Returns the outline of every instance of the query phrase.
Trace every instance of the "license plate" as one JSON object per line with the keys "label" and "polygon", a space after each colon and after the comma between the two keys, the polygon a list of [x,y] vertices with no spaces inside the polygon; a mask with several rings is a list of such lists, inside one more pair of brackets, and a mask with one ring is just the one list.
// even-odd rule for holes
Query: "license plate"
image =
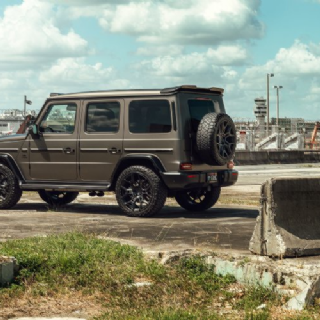
{"label": "license plate", "polygon": [[208,173],[207,176],[207,182],[216,182],[217,180],[217,173]]}

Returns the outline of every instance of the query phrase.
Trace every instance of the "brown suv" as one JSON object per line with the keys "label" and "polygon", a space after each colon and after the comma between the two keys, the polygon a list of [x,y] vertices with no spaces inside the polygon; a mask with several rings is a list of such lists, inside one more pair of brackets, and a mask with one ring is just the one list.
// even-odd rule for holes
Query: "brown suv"
{"label": "brown suv", "polygon": [[6,137],[0,139],[0,209],[13,207],[19,200],[23,190],[35,190],[46,203],[58,205],[64,205],[75,200],[79,192],[88,192],[92,196],[103,196],[105,191],[114,191],[120,208],[129,216],[149,216],[158,212],[163,206],[167,197],[174,197],[183,208],[190,211],[203,211],[213,206],[218,200],[221,187],[232,185],[237,181],[238,173],[234,170],[232,161],[236,145],[236,131],[233,121],[225,112],[223,101],[223,88],[198,88],[194,86],[181,86],[156,90],[106,91],[66,94],[51,94],[26,134],[19,134]]}

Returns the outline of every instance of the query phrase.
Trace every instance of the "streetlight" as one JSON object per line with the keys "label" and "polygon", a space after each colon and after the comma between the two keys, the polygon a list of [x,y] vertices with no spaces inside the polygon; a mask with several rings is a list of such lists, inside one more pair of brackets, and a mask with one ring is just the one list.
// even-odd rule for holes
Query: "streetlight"
{"label": "streetlight", "polygon": [[267,73],[267,136],[269,136],[269,77],[274,77],[274,74],[272,73]]}
{"label": "streetlight", "polygon": [[32,101],[31,100],[27,100],[27,96],[24,96],[24,114],[23,115],[25,118],[26,114],[26,104],[31,105],[32,103]]}
{"label": "streetlight", "polygon": [[274,86],[274,87],[277,91],[277,112],[276,110],[277,114],[276,122],[277,128],[279,125],[279,89],[281,89],[284,87],[282,86]]}

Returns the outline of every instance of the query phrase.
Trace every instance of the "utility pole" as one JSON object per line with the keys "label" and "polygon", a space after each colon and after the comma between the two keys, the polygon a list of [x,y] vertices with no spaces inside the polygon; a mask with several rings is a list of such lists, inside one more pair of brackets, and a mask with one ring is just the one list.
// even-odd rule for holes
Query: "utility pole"
{"label": "utility pole", "polygon": [[269,116],[270,118],[269,109],[269,77],[274,77],[274,75],[272,72],[271,74],[267,73],[267,136],[269,136]]}
{"label": "utility pole", "polygon": [[274,86],[274,87],[277,91],[277,104],[276,115],[277,113],[276,121],[277,129],[279,125],[279,90],[283,88],[283,86]]}

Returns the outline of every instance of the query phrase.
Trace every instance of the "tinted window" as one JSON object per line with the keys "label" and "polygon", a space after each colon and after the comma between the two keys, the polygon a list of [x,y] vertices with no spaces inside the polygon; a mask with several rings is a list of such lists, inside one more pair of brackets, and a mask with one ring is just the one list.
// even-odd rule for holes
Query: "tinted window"
{"label": "tinted window", "polygon": [[195,100],[188,100],[189,112],[190,112],[191,120],[191,124],[194,131],[197,131],[199,123],[205,114],[215,112],[214,104],[212,100],[209,99],[207,100],[193,99]]}
{"label": "tinted window", "polygon": [[57,133],[74,133],[77,106],[71,103],[70,104],[50,105],[47,110],[40,124],[40,132]]}
{"label": "tinted window", "polygon": [[97,103],[89,103],[87,109],[86,122],[86,126],[85,130],[88,132],[107,133],[117,132],[119,128],[120,106],[119,102],[101,102]]}
{"label": "tinted window", "polygon": [[135,133],[166,133],[170,132],[172,127],[171,122],[171,115],[169,102],[166,100],[137,100],[131,102],[129,106],[129,128],[130,132]]}

